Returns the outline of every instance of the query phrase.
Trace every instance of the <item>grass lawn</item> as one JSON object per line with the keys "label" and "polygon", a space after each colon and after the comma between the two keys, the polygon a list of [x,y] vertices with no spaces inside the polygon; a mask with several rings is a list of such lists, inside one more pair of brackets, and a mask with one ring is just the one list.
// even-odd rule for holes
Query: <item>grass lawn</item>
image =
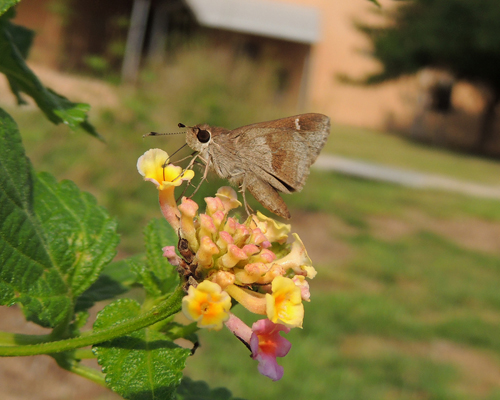
{"label": "grass lawn", "polygon": [[313,259],[318,256],[318,275],[312,283],[312,302],[307,304],[304,330],[293,330],[289,337],[293,344],[291,352],[280,362],[285,368],[285,376],[278,384],[254,373],[255,364],[243,346],[235,346],[235,340],[226,332],[203,332],[200,351],[187,365],[192,378],[224,383],[237,395],[251,399],[495,399],[500,397],[500,247],[478,248],[467,242],[465,235],[453,231],[456,222],[465,223],[471,237],[479,234],[487,220],[493,230],[500,215],[498,202],[428,191],[420,191],[324,173],[314,172],[303,193],[292,196],[294,211],[309,210],[309,219],[301,217],[298,227],[306,246],[322,241],[330,244],[329,254],[310,254]]}

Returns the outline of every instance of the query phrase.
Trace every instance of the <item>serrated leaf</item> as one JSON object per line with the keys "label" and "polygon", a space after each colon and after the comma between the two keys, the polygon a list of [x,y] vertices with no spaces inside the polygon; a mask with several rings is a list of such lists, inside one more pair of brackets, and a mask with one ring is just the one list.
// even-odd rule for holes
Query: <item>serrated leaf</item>
{"label": "serrated leaf", "polygon": [[164,220],[155,219],[148,224],[144,232],[147,259],[146,266],[140,265],[135,266],[134,271],[141,277],[140,280],[144,285],[149,294],[153,296],[170,293],[178,286],[179,278],[177,271],[168,261],[163,255],[162,248],[168,245],[172,245],[177,246],[178,237],[172,227]]}
{"label": "serrated leaf", "polygon": [[89,194],[82,192],[70,181],[58,182],[48,174],[33,175],[30,162],[25,155],[18,130],[13,119],[0,109],[0,299],[2,305],[9,305],[16,301],[21,303],[28,319],[46,327],[53,327],[64,321],[72,313],[74,299],[84,292],[97,278],[103,267],[113,258],[118,240],[115,221],[110,218],[103,208],[97,206],[95,199]]}
{"label": "serrated leaf", "polygon": [[[145,328],[122,337],[94,346],[93,350],[102,369],[106,376],[106,383],[114,391],[126,399],[137,400],[166,400],[175,398],[175,391],[181,380],[186,360],[190,354],[190,350],[182,348],[170,341],[165,339],[164,335],[151,329]],[[105,307],[98,315],[94,324],[94,330],[98,331],[140,315],[141,306],[136,301],[129,299],[119,299]]]}
{"label": "serrated leaf", "polygon": [[219,388],[211,389],[207,383],[203,381],[194,381],[188,377],[184,377],[177,391],[177,400],[245,400],[241,398],[237,398],[233,397],[231,392],[225,388]]}
{"label": "serrated leaf", "polygon": [[52,90],[45,87],[27,65],[24,59],[27,55],[31,40],[28,36],[32,35],[31,31],[11,23],[6,15],[0,18],[0,71],[7,76],[11,88],[19,103],[23,101],[20,95],[21,91],[32,97],[39,107],[45,114],[49,120],[56,124],[63,123],[74,129],[80,127],[95,137],[102,138],[88,121],[87,116],[89,105],[82,103],[74,103]]}
{"label": "serrated leaf", "polygon": [[7,10],[17,4],[21,0],[0,0],[0,16],[4,14]]}

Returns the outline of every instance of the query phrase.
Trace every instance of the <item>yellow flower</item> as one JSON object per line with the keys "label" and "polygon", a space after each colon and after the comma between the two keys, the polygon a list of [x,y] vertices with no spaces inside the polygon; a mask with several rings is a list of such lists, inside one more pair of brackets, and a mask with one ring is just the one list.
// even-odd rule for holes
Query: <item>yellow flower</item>
{"label": "yellow flower", "polygon": [[273,219],[268,217],[257,211],[257,214],[253,216],[253,221],[257,227],[261,230],[266,237],[269,242],[277,242],[281,244],[286,242],[291,229],[291,225],[287,224],[281,223]]}
{"label": "yellow flower", "polygon": [[183,172],[181,167],[172,164],[164,165],[169,159],[168,153],[158,148],[146,151],[138,160],[137,165],[138,172],[143,176],[145,180],[153,182],[157,186],[158,190],[164,190],[171,187],[181,185],[184,180],[191,180],[194,176],[194,172],[191,170],[187,170]]}
{"label": "yellow flower", "polygon": [[138,171],[144,178],[144,180],[152,182],[156,186],[159,191],[159,200],[161,209],[164,216],[174,229],[178,230],[180,226],[179,220],[180,214],[175,200],[174,191],[175,187],[181,185],[184,180],[191,180],[194,176],[193,170],[187,170],[183,172],[181,167],[170,164],[164,165],[169,159],[168,153],[160,149],[152,149],[147,151],[138,159],[137,166]]}
{"label": "yellow flower", "polygon": [[217,192],[216,196],[222,201],[224,209],[226,213],[233,209],[241,206],[242,204],[237,199],[237,195],[234,189],[230,187],[226,186],[220,188]]}
{"label": "yellow flower", "polygon": [[183,298],[182,303],[182,309],[187,318],[197,322],[197,327],[218,330],[222,328],[223,324],[229,317],[229,311],[231,307],[231,297],[225,292],[224,292],[218,284],[205,280],[196,287],[190,286],[188,290],[188,295]]}
{"label": "yellow flower", "polygon": [[233,284],[229,284],[225,289],[228,294],[235,300],[248,310],[253,313],[262,315],[266,315],[266,295],[243,288]]}
{"label": "yellow flower", "polygon": [[305,247],[298,234],[294,233],[292,235],[294,238],[296,240],[292,243],[290,251],[287,255],[279,259],[274,261],[275,264],[279,264],[281,266],[286,270],[292,269],[295,274],[302,275],[306,275],[308,279],[313,279],[317,273],[313,266],[312,267],[312,262],[308,255]]}
{"label": "yellow flower", "polygon": [[272,294],[266,294],[266,310],[269,321],[270,320],[274,323],[280,323],[290,328],[297,327],[302,327],[304,312],[301,295],[301,289],[295,285],[292,279],[278,276],[272,281]]}

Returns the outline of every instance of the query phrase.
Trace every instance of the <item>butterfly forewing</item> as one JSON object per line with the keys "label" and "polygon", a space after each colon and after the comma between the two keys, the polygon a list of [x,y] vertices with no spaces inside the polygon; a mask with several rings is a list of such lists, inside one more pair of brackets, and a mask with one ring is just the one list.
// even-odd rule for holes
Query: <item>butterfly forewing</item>
{"label": "butterfly forewing", "polygon": [[309,166],[315,161],[326,141],[330,130],[329,118],[321,114],[303,114],[272,121],[245,126],[232,131],[231,136],[236,137],[238,152],[242,160],[256,160],[251,162],[257,173],[260,169],[283,182],[289,191],[301,191],[309,172]]}

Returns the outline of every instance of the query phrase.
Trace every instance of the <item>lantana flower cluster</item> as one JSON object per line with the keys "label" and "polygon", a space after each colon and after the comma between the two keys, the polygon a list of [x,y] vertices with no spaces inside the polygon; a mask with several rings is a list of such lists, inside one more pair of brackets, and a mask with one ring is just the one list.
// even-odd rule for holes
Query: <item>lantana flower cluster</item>
{"label": "lantana flower cluster", "polygon": [[[230,215],[231,211],[241,206],[236,193],[231,187],[221,187],[214,197],[205,197],[205,213],[200,213],[198,204],[190,199],[183,197],[178,207],[174,196],[175,187],[193,178],[195,172],[171,164],[164,165],[169,155],[161,149],[151,149],[138,159],[137,167],[144,179],[155,184],[159,191],[160,207],[164,216],[180,236],[176,254],[176,246],[163,247],[164,255],[184,276],[187,293],[182,302],[182,312],[200,328],[219,330],[225,325],[251,350],[253,358],[259,361],[259,371],[275,381],[283,377],[283,368],[277,364],[276,357],[285,357],[291,346],[290,342],[281,336],[280,332],[288,333],[291,328],[302,327],[304,315],[303,301],[309,301],[309,286],[306,278],[313,279],[316,272],[302,242],[297,234],[292,234],[293,242],[288,244],[291,226],[281,223],[258,212],[249,216],[242,222]],[[231,312],[232,298],[251,312],[266,317],[253,324],[251,328]]]}

